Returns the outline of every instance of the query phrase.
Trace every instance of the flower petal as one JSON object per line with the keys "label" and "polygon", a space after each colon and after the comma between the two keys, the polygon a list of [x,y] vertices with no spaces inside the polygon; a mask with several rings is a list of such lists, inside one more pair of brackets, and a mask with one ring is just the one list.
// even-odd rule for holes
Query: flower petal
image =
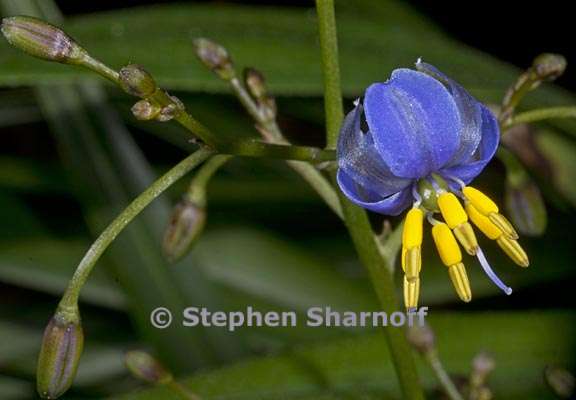
{"label": "flower petal", "polygon": [[460,85],[433,66],[418,60],[416,64],[417,70],[427,74],[444,84],[453,97],[460,115],[461,127],[459,136],[460,142],[458,149],[452,158],[448,163],[448,166],[457,165],[470,158],[476,150],[482,138],[481,131],[482,118],[481,109],[481,103],[472,96]]}
{"label": "flower petal", "polygon": [[373,84],[367,90],[364,104],[367,121],[379,153],[395,176],[407,178],[421,178],[441,169],[453,157],[459,146],[460,117],[456,104],[448,90],[437,80],[421,72],[405,69],[399,69],[394,71],[389,82]]}
{"label": "flower petal", "polygon": [[362,104],[358,104],[346,117],[343,123],[340,133],[337,151],[339,168],[343,170],[358,184],[363,187],[367,188],[381,196],[385,197],[400,191],[409,185],[412,180],[395,177],[384,163],[375,146],[371,134],[362,132],[361,127],[361,121],[363,110]]}
{"label": "flower petal", "polygon": [[481,127],[482,139],[476,152],[466,161],[459,165],[443,169],[440,173],[447,177],[456,177],[468,184],[481,172],[493,157],[498,147],[500,135],[498,122],[492,112],[486,107],[481,105],[482,115],[482,123]]}
{"label": "flower petal", "polygon": [[343,169],[339,169],[337,175],[337,181],[340,188],[349,200],[361,207],[377,213],[395,216],[399,214],[412,204],[412,200],[411,186],[407,187],[401,191],[387,197],[383,197],[372,191],[361,186],[352,179]]}

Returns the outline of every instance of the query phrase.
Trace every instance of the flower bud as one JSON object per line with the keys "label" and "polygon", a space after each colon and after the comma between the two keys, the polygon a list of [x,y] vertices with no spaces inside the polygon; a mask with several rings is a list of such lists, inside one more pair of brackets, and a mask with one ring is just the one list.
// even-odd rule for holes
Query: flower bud
{"label": "flower bud", "polygon": [[73,321],[64,317],[60,314],[56,313],[49,323],[45,330],[37,366],[37,389],[40,397],[47,399],[55,399],[59,397],[68,390],[72,383],[76,373],[83,347],[83,332],[79,320]]}
{"label": "flower bud", "polygon": [[427,354],[434,350],[435,346],[435,336],[433,331],[428,324],[421,325],[416,325],[409,327],[407,334],[408,341],[416,350],[422,354]]}
{"label": "flower bud", "polygon": [[164,384],[170,382],[173,378],[170,372],[163,367],[158,360],[157,360],[149,354],[143,351],[129,351],[125,357],[125,362],[128,369],[136,378],[154,384]]}
{"label": "flower bud", "polygon": [[563,74],[567,66],[567,62],[564,56],[556,54],[548,53],[544,53],[535,58],[532,67],[533,71],[540,80],[552,81],[556,79]]}
{"label": "flower bud", "polygon": [[204,228],[206,220],[206,209],[186,199],[184,199],[176,205],[171,216],[170,221],[164,233],[163,246],[163,251],[166,257],[170,262],[174,262],[186,255],[191,246],[200,235]]}
{"label": "flower bud", "polygon": [[544,377],[547,384],[558,397],[562,399],[573,399],[576,392],[576,382],[574,377],[571,373],[564,369],[556,366],[547,366],[544,371]]}
{"label": "flower bud", "polygon": [[137,97],[146,98],[154,94],[157,89],[157,86],[155,81],[151,75],[139,65],[132,64],[122,68],[119,73],[120,86],[129,94]]}
{"label": "flower bud", "polygon": [[82,62],[87,56],[87,52],[81,47],[69,36],[60,29],[48,23],[36,18],[25,16],[16,16],[3,19],[1,29],[3,34],[10,44],[31,55],[45,60],[68,64],[77,64]]}
{"label": "flower bud", "polygon": [[472,379],[476,385],[481,385],[485,383],[490,373],[495,369],[496,365],[495,361],[491,354],[484,352],[480,352],[473,358],[472,365]]}
{"label": "flower bud", "polygon": [[141,100],[134,104],[131,110],[136,119],[143,121],[147,121],[156,119],[160,114],[162,110],[161,106],[155,103],[153,103],[147,100]]}
{"label": "flower bud", "polygon": [[262,73],[257,70],[253,68],[246,68],[244,71],[244,81],[250,93],[254,99],[259,100],[264,99],[267,95],[267,90],[266,86],[265,79]]}
{"label": "flower bud", "polygon": [[221,78],[225,80],[230,80],[235,76],[234,65],[226,49],[222,46],[206,38],[199,38],[194,40],[193,45],[194,43],[195,52],[200,61],[219,76]]}
{"label": "flower bud", "polygon": [[505,202],[508,213],[515,227],[522,233],[529,236],[538,236],[544,233],[547,223],[547,212],[540,190],[529,177],[521,182],[507,182],[505,196]]}

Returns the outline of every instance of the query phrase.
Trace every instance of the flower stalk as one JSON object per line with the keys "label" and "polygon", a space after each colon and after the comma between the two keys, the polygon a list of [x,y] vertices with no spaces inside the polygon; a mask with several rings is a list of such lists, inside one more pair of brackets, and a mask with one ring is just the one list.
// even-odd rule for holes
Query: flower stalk
{"label": "flower stalk", "polygon": [[96,263],[103,253],[113,241],[132,220],[149,204],[179,179],[213,154],[213,151],[208,149],[200,149],[183,160],[156,181],[141,194],[120,214],[116,218],[102,233],[91,246],[79,264],[59,304],[59,310],[73,309],[77,308],[80,292]]}
{"label": "flower stalk", "polygon": [[[398,301],[395,294],[395,289],[388,261],[384,259],[373,234],[371,226],[365,211],[348,201],[344,194],[339,192],[340,201],[344,216],[344,220],[362,264],[367,268],[372,284],[380,302],[383,311],[390,313],[398,310]],[[317,0],[316,4],[320,34],[320,44],[322,53],[325,88],[325,106],[327,129],[327,139],[328,147],[335,146],[343,119],[343,112],[337,51],[336,25],[334,11],[334,5],[332,0]],[[410,348],[403,331],[398,329],[383,329],[399,381],[402,392],[405,399],[419,400],[424,398]]]}

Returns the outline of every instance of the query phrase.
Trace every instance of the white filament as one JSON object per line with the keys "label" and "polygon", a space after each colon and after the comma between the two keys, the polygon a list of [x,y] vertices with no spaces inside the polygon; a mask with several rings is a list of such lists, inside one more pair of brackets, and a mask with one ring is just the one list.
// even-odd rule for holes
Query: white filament
{"label": "white filament", "polygon": [[512,294],[512,289],[504,284],[495,273],[492,269],[487,260],[482,250],[479,247],[477,250],[477,257],[482,267],[487,275],[502,291],[508,295]]}

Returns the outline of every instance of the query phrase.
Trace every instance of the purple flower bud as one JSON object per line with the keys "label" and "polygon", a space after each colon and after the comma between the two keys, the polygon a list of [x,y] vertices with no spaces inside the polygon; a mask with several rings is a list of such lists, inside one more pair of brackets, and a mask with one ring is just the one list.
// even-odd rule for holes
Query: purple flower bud
{"label": "purple flower bud", "polygon": [[122,68],[119,73],[120,86],[129,94],[137,97],[146,98],[155,93],[157,89],[156,83],[151,75],[139,65],[132,64]]}
{"label": "purple flower bud", "polygon": [[264,99],[267,95],[267,91],[265,79],[261,72],[253,68],[246,68],[244,71],[244,81],[251,95],[257,100]]}
{"label": "purple flower bud", "polygon": [[538,236],[544,233],[547,223],[547,214],[545,205],[540,190],[530,178],[527,178],[521,182],[508,182],[506,186],[505,201],[508,213],[515,227],[522,233],[531,236]]}
{"label": "purple flower bud", "polygon": [[537,76],[541,80],[551,81],[556,79],[561,76],[564,72],[567,66],[567,62],[564,56],[556,54],[548,53],[544,53],[535,58],[532,67],[533,71]]}
{"label": "purple flower bud", "polygon": [[163,251],[166,257],[170,262],[174,262],[186,255],[191,246],[200,235],[204,228],[206,220],[206,213],[205,209],[186,199],[178,203],[174,209],[169,223],[165,231],[163,243]]}
{"label": "purple flower bud", "polygon": [[226,49],[222,46],[206,38],[198,38],[193,41],[196,54],[202,63],[214,72],[221,78],[225,80],[231,80],[235,75],[234,67],[230,56]]}
{"label": "purple flower bud", "polygon": [[427,325],[420,326],[416,325],[409,327],[407,334],[408,341],[419,353],[424,354],[428,353],[434,350],[435,346],[435,337],[434,333],[431,328]]}
{"label": "purple flower bud", "polygon": [[131,110],[136,119],[143,121],[147,121],[156,119],[160,114],[162,110],[161,106],[155,103],[151,102],[147,100],[141,100],[134,104]]}
{"label": "purple flower bud", "polygon": [[167,383],[173,379],[172,374],[162,366],[158,360],[157,360],[149,354],[143,351],[131,351],[126,354],[125,361],[127,367],[132,374],[137,378],[144,381],[155,384],[163,384]]}
{"label": "purple flower bud", "polygon": [[3,34],[10,44],[31,55],[46,60],[69,64],[77,64],[84,60],[87,55],[86,51],[81,47],[69,36],[57,27],[36,18],[25,16],[16,16],[3,19],[1,29]]}
{"label": "purple flower bud", "polygon": [[79,362],[83,347],[83,332],[79,320],[71,321],[60,314],[56,313],[49,323],[45,330],[37,366],[37,389],[40,397],[47,399],[55,399],[59,397],[69,389],[73,382]]}

